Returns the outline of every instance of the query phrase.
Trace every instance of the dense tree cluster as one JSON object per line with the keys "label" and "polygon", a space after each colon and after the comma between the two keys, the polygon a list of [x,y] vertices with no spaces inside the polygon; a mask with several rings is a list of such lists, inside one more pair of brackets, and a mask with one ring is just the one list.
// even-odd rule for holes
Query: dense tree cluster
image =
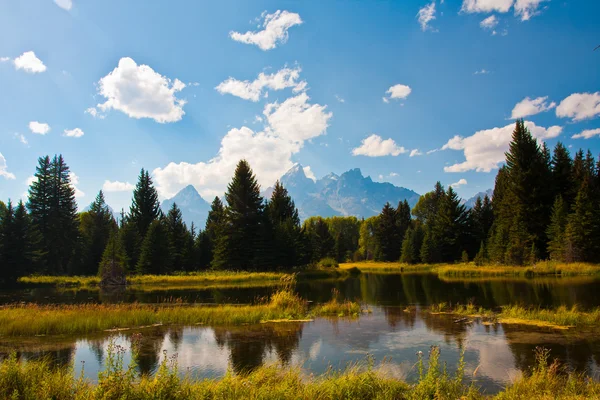
{"label": "dense tree cluster", "polygon": [[239,162],[223,200],[215,196],[203,231],[185,224],[180,210],[175,203],[165,215],[160,208],[159,197],[149,173],[142,169],[134,192],[129,212],[122,211],[117,223],[100,190],[87,211],[78,213],[69,170],[62,156],[40,158],[26,203],[0,202],[0,283],[14,282],[18,276],[34,273],[114,276],[115,272],[165,274],[177,271],[194,271],[206,269],[262,270],[287,269],[316,263],[323,258],[334,258],[337,262],[367,260],[433,263],[474,260],[478,265],[489,263],[524,265],[546,258],[565,262],[581,261],[600,262],[600,160],[596,161],[590,152],[577,151],[573,159],[565,146],[558,142],[552,152],[544,145],[540,145],[521,120],[516,122],[505,164],[497,173],[493,199],[479,197],[472,209],[466,209],[451,186],[447,190],[438,182],[432,191],[423,195],[412,210],[406,201],[401,201],[395,208],[388,202],[377,216],[360,220],[355,217],[312,217],[301,223],[293,200],[280,182],[276,183],[270,199],[265,200],[249,164],[243,160]]}

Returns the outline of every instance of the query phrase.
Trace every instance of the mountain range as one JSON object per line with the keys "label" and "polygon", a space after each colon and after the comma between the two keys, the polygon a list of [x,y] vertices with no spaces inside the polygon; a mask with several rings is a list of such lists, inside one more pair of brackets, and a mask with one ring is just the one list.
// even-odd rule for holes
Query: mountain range
{"label": "mountain range", "polygon": [[[395,207],[401,201],[407,200],[411,208],[417,203],[420,195],[412,190],[385,182],[375,182],[368,176],[364,176],[358,167],[345,172],[340,175],[331,173],[318,180],[314,180],[306,176],[302,165],[297,164],[282,176],[280,180],[295,202],[302,220],[315,216],[329,217],[334,216],[352,216],[367,218],[379,214],[384,204],[388,202]],[[176,203],[181,210],[183,219],[189,227],[193,221],[198,228],[203,229],[210,207],[210,203],[203,199],[193,185],[188,185],[172,198],[163,201],[161,205],[162,212],[167,213],[172,204]],[[494,192],[490,189],[485,192],[478,193],[472,198],[462,201],[467,208],[472,208],[475,203],[477,197],[490,196]],[[263,197],[270,198],[273,188],[268,186],[262,193]]]}

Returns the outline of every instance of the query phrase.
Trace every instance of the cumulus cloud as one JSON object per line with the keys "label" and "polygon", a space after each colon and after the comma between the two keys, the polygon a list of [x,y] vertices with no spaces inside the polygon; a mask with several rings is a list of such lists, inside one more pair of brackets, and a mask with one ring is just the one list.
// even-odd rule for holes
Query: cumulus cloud
{"label": "cumulus cloud", "polygon": [[289,98],[280,104],[276,102],[266,105],[263,113],[268,124],[267,132],[281,138],[286,139],[292,142],[302,142],[313,138],[320,135],[325,132],[328,126],[328,122],[333,114],[326,111],[326,107],[318,104],[308,104],[309,97],[306,93],[302,93],[297,96]]}
{"label": "cumulus cloud", "polygon": [[63,135],[64,136],[69,137],[78,138],[82,137],[84,134],[84,132],[79,128],[75,128],[71,130],[65,129]]}
{"label": "cumulus cloud", "polygon": [[585,130],[578,134],[573,135],[572,138],[575,139],[582,138],[589,139],[595,136],[600,136],[600,128],[596,129]]}
{"label": "cumulus cloud", "polygon": [[13,180],[16,179],[14,174],[9,172],[8,171],[7,163],[5,158],[1,152],[0,155],[0,177],[4,177],[5,179],[9,179]]}
{"label": "cumulus cloud", "polygon": [[273,49],[279,44],[284,44],[288,38],[288,30],[292,27],[303,23],[299,14],[286,11],[277,10],[274,14],[269,14],[263,13],[264,20],[262,25],[264,29],[259,31],[249,31],[245,33],[236,32],[234,31],[230,32],[230,37],[234,40],[242,43],[255,45],[264,51]]}
{"label": "cumulus cloud", "polygon": [[382,98],[384,102],[388,103],[392,99],[405,99],[411,94],[412,90],[409,86],[401,84],[397,84],[392,86],[386,91],[386,96]]}
{"label": "cumulus cloud", "polygon": [[40,73],[46,71],[47,68],[41,60],[37,57],[33,51],[29,51],[24,53],[19,57],[15,58],[14,63],[16,70],[23,70],[28,73]]}
{"label": "cumulus cloud", "polygon": [[292,69],[288,68],[284,68],[277,72],[272,74],[260,73],[256,79],[251,82],[247,80],[243,81],[230,77],[215,88],[220,94],[230,94],[246,100],[250,100],[256,102],[260,99],[265,89],[280,90],[287,88],[293,88],[293,92],[300,92],[306,89],[307,82],[299,80],[301,69],[297,68]]}
{"label": "cumulus cloud", "polygon": [[6,62],[10,61],[10,57],[0,57],[0,62]]}
{"label": "cumulus cloud", "polygon": [[[445,172],[464,172],[472,170],[479,172],[489,172],[494,169],[498,169],[499,164],[505,160],[505,153],[508,149],[514,127],[514,123],[503,127],[483,130],[477,132],[471,136],[467,137],[456,136],[450,139],[442,148],[442,150],[458,150],[463,151],[466,161],[443,168]],[[536,126],[533,122],[525,121],[525,125],[534,137],[541,140],[557,137],[562,131],[562,127],[558,126],[553,126],[546,128],[540,126]]]}
{"label": "cumulus cloud", "polygon": [[596,117],[596,116],[600,115],[600,92],[593,93],[575,93],[562,100],[556,109],[556,115],[559,117],[568,118],[572,118],[573,121],[579,121]]}
{"label": "cumulus cloud", "polygon": [[418,149],[415,149],[411,150],[411,151],[409,156],[411,157],[423,155],[423,153]]}
{"label": "cumulus cloud", "polygon": [[394,156],[408,152],[405,148],[397,145],[393,139],[391,138],[384,140],[377,134],[373,134],[366,138],[363,139],[360,146],[352,150],[352,154],[355,156],[362,155],[370,157]]}
{"label": "cumulus cloud", "polygon": [[449,185],[450,186],[454,188],[458,188],[456,187],[467,185],[467,180],[463,178],[460,179],[460,180],[456,182]]}
{"label": "cumulus cloud", "polygon": [[513,0],[463,0],[463,3],[461,9],[462,12],[471,13],[484,13],[497,12],[504,13],[508,12],[513,4]]}
{"label": "cumulus cloud", "polygon": [[551,109],[557,106],[555,102],[547,103],[548,96],[544,97],[540,97],[533,99],[526,97],[523,100],[516,104],[512,111],[511,118],[512,119],[522,118],[540,113]]}
{"label": "cumulus cloud", "polygon": [[514,6],[515,14],[521,18],[521,21],[527,21],[532,17],[539,14],[540,12],[538,9],[541,3],[545,1],[550,1],[548,0],[516,0]]}
{"label": "cumulus cloud", "polygon": [[484,29],[491,30],[495,28],[498,24],[498,20],[496,16],[495,15],[491,15],[480,22],[480,27]]}
{"label": "cumulus cloud", "polygon": [[291,159],[303,147],[304,141],[325,134],[332,113],[326,111],[326,106],[308,103],[309,98],[305,92],[280,103],[267,104],[264,109],[266,126],[264,130],[257,132],[245,126],[232,129],[223,137],[218,154],[207,162],[191,163],[184,162],[178,163],[171,162],[163,168],[156,168],[153,172],[154,180],[162,197],[170,198],[186,185],[193,184],[205,198],[223,194],[239,160],[246,159],[252,167],[262,187],[270,186],[294,165]]}
{"label": "cumulus cloud", "polygon": [[69,172],[70,182],[73,187],[75,191],[75,196],[76,198],[80,198],[85,196],[85,193],[78,188],[77,186],[79,183],[79,177],[73,172]]}
{"label": "cumulus cloud", "polygon": [[31,121],[28,126],[32,133],[43,135],[47,134],[50,130],[50,126],[46,123],[41,123],[37,121]]}
{"label": "cumulus cloud", "polygon": [[421,27],[422,31],[433,30],[429,23],[436,19],[435,14],[436,10],[435,9],[435,1],[433,1],[429,4],[424,6],[425,7],[420,8],[417,14],[418,21]]}
{"label": "cumulus cloud", "polygon": [[54,0],[54,1],[59,7],[64,9],[68,11],[69,10],[72,8],[72,0]]}
{"label": "cumulus cloud", "polygon": [[316,177],[310,166],[306,166],[302,168],[306,177],[316,182]]}
{"label": "cumulus cloud", "polygon": [[[173,122],[181,120],[184,114],[183,107],[186,103],[185,100],[176,97],[176,93],[187,87],[184,83],[177,79],[172,80],[155,72],[149,65],[137,65],[135,61],[127,56],[120,59],[117,67],[98,82],[98,94],[106,98],[105,102],[96,106],[99,110],[106,111],[111,109],[118,110],[133,118],[150,118],[160,123]],[[97,115],[98,111],[93,108],[89,108],[85,111],[93,116]]]}
{"label": "cumulus cloud", "polygon": [[135,187],[134,185],[128,182],[113,181],[105,180],[104,185],[103,183],[102,190],[105,192],[118,192],[133,191]]}

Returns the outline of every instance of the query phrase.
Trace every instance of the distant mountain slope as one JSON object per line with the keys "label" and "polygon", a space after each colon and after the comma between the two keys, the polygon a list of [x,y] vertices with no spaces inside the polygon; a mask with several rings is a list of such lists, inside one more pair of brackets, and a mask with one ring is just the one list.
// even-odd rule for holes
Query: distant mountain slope
{"label": "distant mountain slope", "polygon": [[493,196],[493,189],[489,189],[484,192],[480,192],[476,194],[471,198],[467,200],[464,201],[464,205],[469,209],[473,208],[478,197],[480,197],[483,199],[487,195],[490,199],[491,200]]}
{"label": "distant mountain slope", "polygon": [[[346,216],[369,217],[379,214],[385,203],[389,202],[396,207],[398,202],[406,199],[412,208],[421,196],[411,190],[388,183],[375,182],[369,177],[364,177],[358,168],[350,170],[338,176],[332,173],[318,180],[314,181],[306,176],[301,165],[297,164],[281,177],[281,182],[288,190],[298,207],[301,219],[305,219],[311,216]],[[269,192],[268,188],[265,193]]]}
{"label": "distant mountain slope", "polygon": [[202,198],[193,185],[188,185],[176,194],[173,198],[162,201],[161,207],[162,211],[166,214],[175,202],[182,212],[182,217],[188,228],[190,227],[192,222],[198,229],[203,229],[210,209],[210,204]]}

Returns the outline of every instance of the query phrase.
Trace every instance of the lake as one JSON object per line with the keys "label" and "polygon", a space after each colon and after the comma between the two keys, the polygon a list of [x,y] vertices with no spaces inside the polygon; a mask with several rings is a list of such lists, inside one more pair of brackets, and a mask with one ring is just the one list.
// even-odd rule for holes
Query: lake
{"label": "lake", "polygon": [[[303,297],[314,303],[329,301],[334,290],[343,298],[359,301],[371,311],[356,319],[318,319],[313,322],[265,324],[231,327],[185,326],[161,326],[123,332],[71,337],[0,338],[0,354],[5,355],[14,350],[23,359],[48,357],[56,364],[74,363],[77,374],[82,368],[87,377],[94,379],[105,361],[109,343],[115,343],[129,350],[132,334],[141,334],[139,364],[140,372],[153,373],[163,357],[177,355],[179,370],[198,378],[218,378],[231,369],[237,374],[267,363],[278,363],[300,367],[307,373],[323,373],[330,368],[341,369],[354,362],[365,363],[371,357],[375,366],[390,376],[414,381],[417,375],[416,364],[419,350],[426,355],[432,346],[440,346],[442,360],[453,371],[463,348],[467,375],[489,393],[497,392],[508,382],[533,365],[535,348],[539,346],[549,348],[552,355],[574,370],[587,372],[596,378],[600,377],[600,335],[502,324],[485,325],[477,320],[458,322],[455,317],[422,312],[421,308],[437,303],[462,304],[470,302],[488,309],[510,304],[534,305],[542,307],[571,306],[576,304],[583,309],[600,306],[600,279],[587,277],[569,278],[514,279],[504,278],[443,280],[432,274],[383,274],[366,273],[345,279],[299,281],[295,289]],[[156,303],[177,300],[192,303],[255,303],[277,289],[273,286],[200,290],[143,290],[134,288],[108,293],[97,290],[60,289],[38,286],[21,288],[0,294],[1,303],[25,302],[56,303],[99,302],[134,302]],[[126,363],[131,356],[127,350],[125,356]]]}

